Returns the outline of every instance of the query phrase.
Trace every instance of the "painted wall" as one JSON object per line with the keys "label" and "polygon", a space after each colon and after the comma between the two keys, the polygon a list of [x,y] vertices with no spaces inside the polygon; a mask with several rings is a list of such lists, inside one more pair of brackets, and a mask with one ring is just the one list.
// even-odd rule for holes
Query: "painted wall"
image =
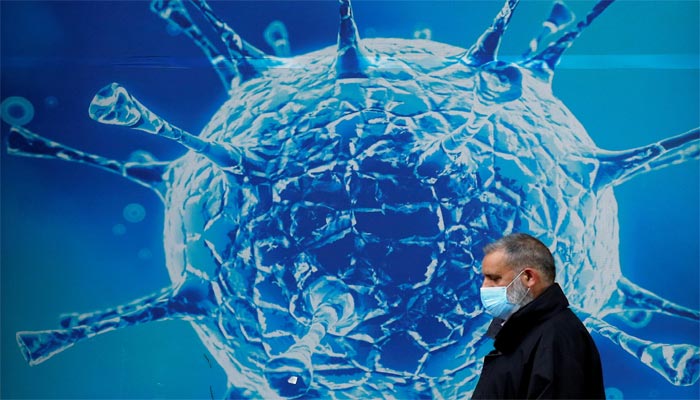
{"label": "painted wall", "polygon": [[[138,326],[90,339],[39,365],[30,368],[17,350],[15,331],[53,329],[62,313],[103,309],[147,295],[170,284],[163,255],[163,206],[151,191],[113,175],[75,164],[8,156],[3,151],[2,160],[2,299],[2,398],[175,398],[220,398],[226,391],[226,376],[186,322],[170,321]],[[1,2],[0,12],[2,20],[1,97],[23,96],[33,103],[36,114],[27,127],[49,138],[105,157],[124,160],[137,150],[146,150],[160,160],[174,160],[185,151],[167,140],[99,124],[88,118],[87,107],[96,91],[110,82],[120,82],[159,115],[188,131],[198,133],[227,97],[218,79],[197,48],[182,35],[169,34],[163,22],[149,11],[147,2]],[[614,3],[577,41],[562,60],[553,82],[554,93],[577,117],[598,147],[616,151],[649,144],[696,127],[700,121],[698,3],[693,1],[641,2]],[[619,209],[621,271],[629,280],[669,300],[693,310],[700,310],[699,168],[696,160],[639,176],[615,188]],[[416,30],[430,28],[433,40],[463,47],[472,43],[501,7],[501,2],[358,2],[353,6],[362,37],[412,37]],[[337,3],[332,2],[234,2],[212,3],[219,15],[255,46],[270,52],[262,33],[270,21],[281,20],[287,28],[293,56],[335,44],[338,19]],[[698,382],[686,387],[675,386],[596,333],[610,396],[629,398],[699,398]],[[621,320],[611,320],[631,334],[654,342],[700,345],[699,322],[656,315],[644,327],[626,327]],[[548,2],[523,2],[504,39],[501,55],[520,55],[548,12]],[[571,3],[580,18],[592,3]],[[2,124],[3,139],[7,136],[8,125]]]}

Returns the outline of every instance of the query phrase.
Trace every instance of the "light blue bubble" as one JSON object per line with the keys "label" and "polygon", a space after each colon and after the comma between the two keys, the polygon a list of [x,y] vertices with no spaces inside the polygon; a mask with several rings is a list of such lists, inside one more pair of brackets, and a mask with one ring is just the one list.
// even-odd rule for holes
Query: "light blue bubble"
{"label": "light blue bubble", "polygon": [[59,101],[58,101],[57,97],[53,96],[47,96],[44,100],[44,105],[48,108],[54,108],[58,105]]}
{"label": "light blue bubble", "polygon": [[612,400],[619,400],[624,399],[624,395],[622,391],[619,389],[615,387],[608,387],[606,388],[605,389],[605,394],[607,399]]}
{"label": "light blue bubble", "polygon": [[141,249],[140,249],[137,255],[140,260],[148,260],[152,259],[153,255],[151,250],[147,248],[143,248]]}
{"label": "light blue bubble", "polygon": [[126,228],[123,224],[119,223],[120,224],[115,224],[112,228],[112,230],[113,234],[117,236],[121,236],[125,234],[126,232]]}
{"label": "light blue bubble", "polygon": [[30,101],[23,97],[15,96],[5,98],[0,106],[2,120],[8,124],[14,126],[23,126],[30,122],[34,116],[34,107]]}
{"label": "light blue bubble", "polygon": [[168,23],[166,27],[166,32],[171,36],[177,36],[181,34],[182,30],[177,24],[173,23]]}
{"label": "light blue bubble", "polygon": [[125,220],[132,223],[136,223],[141,221],[145,218],[146,214],[145,208],[141,205],[137,203],[130,203],[124,208],[123,212],[123,216]]}

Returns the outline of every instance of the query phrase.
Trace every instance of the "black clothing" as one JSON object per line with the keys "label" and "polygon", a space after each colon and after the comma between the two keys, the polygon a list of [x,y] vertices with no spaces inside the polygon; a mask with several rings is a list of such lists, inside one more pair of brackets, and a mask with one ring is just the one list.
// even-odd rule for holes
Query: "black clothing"
{"label": "black clothing", "polygon": [[503,320],[495,319],[488,331],[496,330],[502,325],[495,335],[494,349],[485,358],[481,375],[473,394],[473,399],[549,399],[553,398],[572,399],[605,399],[601,364],[599,354],[591,336],[577,316],[568,307],[569,303],[558,284],[553,284],[538,297],[515,313],[503,324]]}

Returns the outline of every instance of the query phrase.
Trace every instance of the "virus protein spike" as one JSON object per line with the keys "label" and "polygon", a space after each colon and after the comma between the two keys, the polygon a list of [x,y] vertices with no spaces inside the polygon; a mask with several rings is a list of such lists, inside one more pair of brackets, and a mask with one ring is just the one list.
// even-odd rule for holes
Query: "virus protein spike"
{"label": "virus protein spike", "polygon": [[485,30],[472,47],[461,57],[462,61],[469,65],[479,66],[495,60],[499,45],[502,37],[509,23],[513,13],[520,0],[506,0],[504,5],[495,18],[491,26]]}
{"label": "virus protein spike", "polygon": [[681,163],[691,159],[698,159],[700,155],[700,128],[695,128],[685,133],[642,147],[621,151],[601,151],[594,157],[599,160],[600,164],[595,183],[596,188],[612,185],[618,185],[632,178],[645,172],[656,170],[672,165]]}
{"label": "virus protein spike", "polygon": [[610,300],[606,305],[603,313],[598,316],[601,318],[609,314],[623,314],[630,310],[661,313],[696,321],[700,321],[700,311],[691,309],[674,303],[636,285],[623,277],[617,282],[617,289],[612,295]]}
{"label": "virus protein spike", "polygon": [[193,21],[185,7],[180,0],[153,0],[151,3],[151,10],[169,23],[175,25],[187,35],[203,52],[214,68],[227,91],[231,89],[232,81],[237,75],[234,65],[215,48]]}
{"label": "virus protein spike", "polygon": [[236,63],[236,67],[240,76],[242,81],[246,81],[252,78],[259,76],[261,71],[265,69],[271,62],[272,58],[246,41],[231,28],[227,23],[222,21],[214,12],[205,0],[190,0],[201,12],[218,33],[222,42],[224,43],[231,57]]}
{"label": "virus protein spike", "polygon": [[128,127],[174,140],[186,147],[204,156],[225,171],[239,175],[243,174],[243,153],[228,145],[199,138],[163,120],[144,106],[120,85],[115,83],[106,86],[97,93],[90,104],[89,113],[91,118],[101,123]]}
{"label": "virus protein spike", "polygon": [[528,51],[523,56],[523,58],[529,58],[531,54],[536,52],[541,42],[547,37],[558,32],[562,29],[570,24],[575,19],[575,15],[562,1],[555,1],[553,5],[549,16],[542,24],[542,29],[539,35],[531,40]]}
{"label": "virus protein spike", "polygon": [[343,282],[335,278],[323,277],[308,288],[305,292],[306,303],[312,314],[310,326],[306,334],[296,342],[285,352],[269,360],[265,368],[265,377],[270,385],[284,398],[294,398],[304,395],[308,390],[313,380],[313,365],[310,359],[324,336],[329,333],[337,335],[343,335],[353,328],[357,323],[353,297]]}
{"label": "virus protein spike", "polygon": [[338,38],[338,51],[336,61],[336,73],[337,79],[356,78],[367,78],[365,71],[370,64],[369,60],[363,53],[360,43],[360,39],[357,27],[354,19],[350,0],[339,0],[340,4],[340,24]]}
{"label": "virus protein spike", "polygon": [[191,320],[207,316],[207,309],[211,309],[216,302],[214,292],[210,283],[196,278],[186,280],[178,287],[165,290],[122,306],[109,310],[71,316],[62,320],[63,329],[28,332],[29,331],[18,332],[16,338],[24,356],[31,365],[36,365],[69,348],[81,341],[114,330],[149,322],[172,319]]}
{"label": "virus protein spike", "polygon": [[525,61],[526,64],[534,67],[540,69],[546,66],[546,71],[553,71],[558,63],[564,51],[568,49],[581,34],[585,28],[589,26],[608,6],[612,4],[614,0],[599,0],[593,8],[585,18],[577,23],[576,26],[560,37],[558,40],[551,44],[538,54]]}
{"label": "virus protein spike", "polygon": [[286,26],[281,21],[275,20],[268,25],[264,32],[265,39],[269,46],[272,47],[275,55],[281,57],[290,57],[291,55],[290,45],[288,32]]}
{"label": "virus protein spike", "polygon": [[584,319],[584,323],[588,328],[597,332],[602,336],[607,338],[643,363],[657,372],[672,384],[678,386],[689,386],[696,383],[700,374],[700,348],[687,344],[673,344],[655,343],[632,336],[605,322],[591,316]]}
{"label": "virus protein spike", "polygon": [[129,162],[125,163],[77,150],[57,142],[52,141],[32,132],[24,127],[12,126],[7,141],[7,150],[9,154],[28,157],[57,159],[81,163],[97,167],[119,175],[154,190],[163,201],[167,187],[167,183],[164,179],[164,175],[170,164],[169,162]]}

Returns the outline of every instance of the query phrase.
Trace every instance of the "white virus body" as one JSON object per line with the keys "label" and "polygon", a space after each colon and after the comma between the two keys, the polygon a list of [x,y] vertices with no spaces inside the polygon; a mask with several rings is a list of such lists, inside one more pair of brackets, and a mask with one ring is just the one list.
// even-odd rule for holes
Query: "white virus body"
{"label": "white virus body", "polygon": [[[191,151],[173,162],[138,160],[125,163],[82,152],[44,138],[21,126],[12,126],[7,149],[12,154],[76,161],[106,169],[153,189],[165,205],[164,247],[171,286],[149,297],[105,311],[68,315],[57,330],[17,333],[17,341],[30,364],[38,364],[79,341],[101,333],[151,321],[174,319],[188,320],[228,377],[229,398],[466,398],[474,388],[483,356],[491,347],[484,334],[489,321],[479,301],[481,246],[507,233],[524,230],[540,238],[556,254],[558,280],[587,327],[615,343],[675,385],[692,385],[698,380],[699,352],[694,344],[658,343],[635,337],[606,320],[613,315],[639,320],[655,312],[698,321],[700,312],[673,303],[635,285],[622,275],[619,263],[618,216],[613,187],[639,174],[700,157],[700,132],[698,128],[644,147],[621,151],[600,150],[574,116],[552,93],[551,80],[561,55],[611,2],[601,0],[577,23],[564,5],[557,2],[543,32],[521,59],[509,63],[498,58],[496,49],[519,1],[507,0],[491,25],[468,50],[423,39],[360,39],[349,0],[341,0],[338,46],[295,57],[270,56],[248,44],[214,13],[206,2],[153,1],[152,10],[191,37],[210,60],[231,95],[198,136],[185,132],[156,116],[117,83],[99,90],[88,111],[99,122],[129,127],[177,141]],[[220,54],[191,19],[187,9],[197,9],[220,36],[230,54]]]}

